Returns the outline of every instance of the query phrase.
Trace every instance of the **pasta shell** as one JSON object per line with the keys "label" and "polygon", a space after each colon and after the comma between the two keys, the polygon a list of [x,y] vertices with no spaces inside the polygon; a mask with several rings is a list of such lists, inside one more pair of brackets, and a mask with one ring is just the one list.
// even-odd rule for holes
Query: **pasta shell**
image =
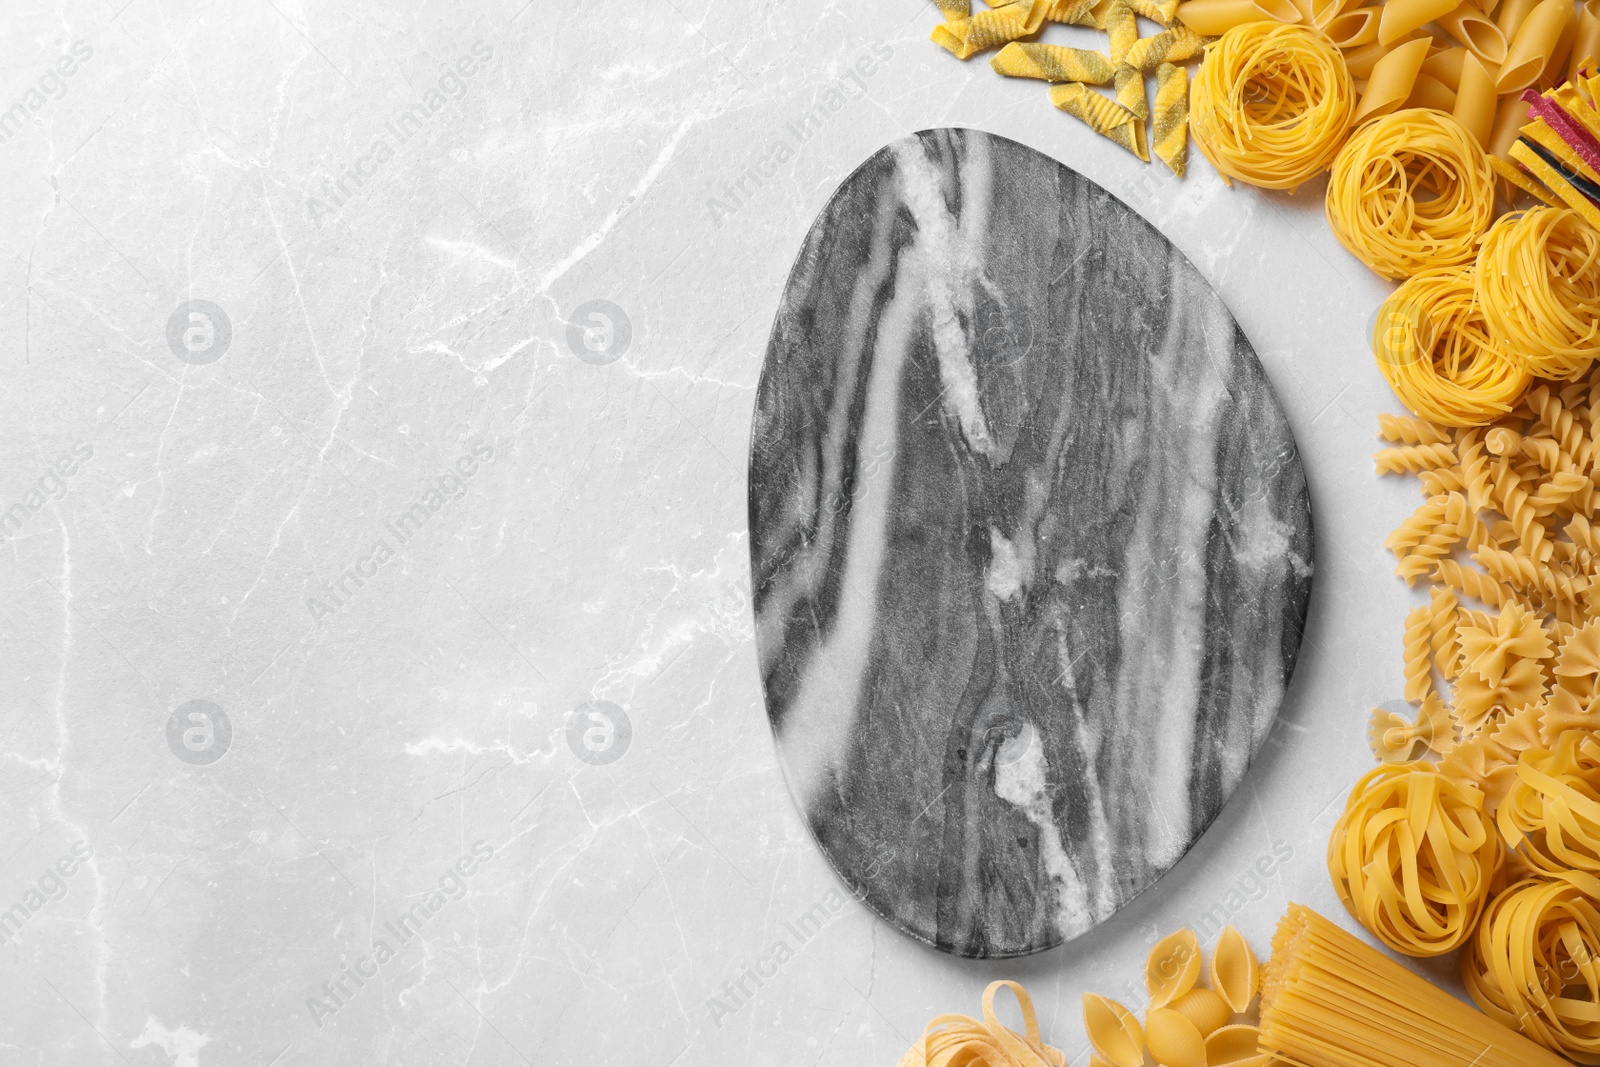
{"label": "pasta shell", "polygon": [[1196,988],[1180,997],[1169,1006],[1186,1017],[1196,1026],[1203,1038],[1207,1037],[1229,1023],[1233,1014],[1232,1009],[1218,992],[1208,988]]}
{"label": "pasta shell", "polygon": [[1201,953],[1197,938],[1192,930],[1182,929],[1164,938],[1154,946],[1147,958],[1145,978],[1152,1008],[1163,1008],[1191,990],[1198,979],[1201,966]]}
{"label": "pasta shell", "polygon": [[1150,1011],[1146,1016],[1145,1037],[1152,1056],[1164,1067],[1207,1067],[1206,1043],[1195,1024],[1182,1014],[1169,1008],[1158,1008]]}
{"label": "pasta shell", "polygon": [[1121,1004],[1096,994],[1086,993],[1083,997],[1083,1011],[1085,1030],[1095,1053],[1114,1067],[1142,1067],[1144,1060],[1144,1034],[1136,1017]]}
{"label": "pasta shell", "polygon": [[1235,1012],[1244,1012],[1248,1007],[1256,991],[1259,980],[1259,969],[1255,955],[1242,935],[1233,926],[1226,926],[1221,934],[1211,962],[1210,983]]}
{"label": "pasta shell", "polygon": [[1260,1030],[1257,1026],[1242,1024],[1224,1026],[1206,1039],[1204,1047],[1207,1064],[1211,1067],[1263,1067],[1271,1061],[1271,1055],[1261,1051],[1259,1046]]}

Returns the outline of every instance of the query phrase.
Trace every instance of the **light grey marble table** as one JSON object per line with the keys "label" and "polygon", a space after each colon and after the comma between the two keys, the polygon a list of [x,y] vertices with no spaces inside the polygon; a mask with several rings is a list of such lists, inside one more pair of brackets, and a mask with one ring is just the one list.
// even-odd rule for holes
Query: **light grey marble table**
{"label": "light grey marble table", "polygon": [[[1077,996],[1090,988],[1137,1002],[1139,963],[1159,931],[1237,924],[1261,951],[1287,899],[1337,912],[1320,854],[1345,788],[1365,766],[1364,709],[1398,694],[1400,621],[1415,595],[1390,575],[1380,538],[1415,502],[1415,484],[1371,475],[1374,413],[1397,408],[1366,355],[1363,328],[1387,287],[1339,249],[1321,218],[1320,185],[1291,198],[1226,187],[1195,153],[1187,181],[1137,160],[1049,107],[1040,84],[1004,81],[927,43],[937,15],[925,0],[537,4],[124,0],[19,1],[6,9],[0,106],[0,335],[4,358],[0,523],[5,540],[0,726],[0,1065],[892,1064],[932,1014],[973,1010],[988,979],[1017,976],[1034,988],[1047,1037],[1084,1061]],[[761,359],[793,255],[835,186],[882,144],[931,126],[977,126],[1047,152],[1112,191],[1167,235],[1232,309],[1281,399],[1305,463],[1317,518],[1317,584],[1301,661],[1278,723],[1234,801],[1173,872],[1090,935],[1026,960],[975,962],[943,956],[888,927],[842,889],[784,788],[762,699],[750,595],[746,457]]]}

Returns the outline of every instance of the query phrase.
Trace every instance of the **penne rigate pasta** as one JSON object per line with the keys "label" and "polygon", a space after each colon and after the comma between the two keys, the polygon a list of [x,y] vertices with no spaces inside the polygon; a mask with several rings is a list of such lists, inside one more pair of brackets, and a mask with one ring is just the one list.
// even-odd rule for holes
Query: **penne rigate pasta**
{"label": "penne rigate pasta", "polygon": [[[1372,41],[1344,52],[1346,65],[1352,77],[1363,82],[1369,78],[1377,62],[1391,51],[1379,44],[1374,37]],[[1364,92],[1365,85],[1358,87],[1358,91]]]}
{"label": "penne rigate pasta", "polygon": [[1578,23],[1578,10],[1569,2],[1566,6],[1566,19],[1561,33],[1544,66],[1538,79],[1538,84],[1542,87],[1552,87],[1559,82],[1567,67],[1568,59],[1574,45]]}
{"label": "penne rigate pasta", "polygon": [[1462,63],[1456,97],[1452,114],[1486,151],[1490,146],[1497,102],[1493,76],[1475,54],[1468,53]]}
{"label": "penne rigate pasta", "polygon": [[1454,10],[1458,5],[1456,0],[1388,0],[1383,4],[1379,33],[1379,41],[1386,46],[1392,46],[1428,23]]}
{"label": "penne rigate pasta", "polygon": [[1412,86],[1411,91],[1403,103],[1402,108],[1421,108],[1453,113],[1457,93],[1439,79],[1425,72],[1419,71]]}
{"label": "penne rigate pasta", "polygon": [[1489,151],[1491,155],[1507,161],[1511,160],[1510,149],[1516,142],[1520,134],[1520,127],[1528,121],[1529,106],[1526,102],[1515,96],[1506,96],[1501,99],[1492,130]]}
{"label": "penne rigate pasta", "polygon": [[1507,55],[1497,74],[1496,87],[1501,94],[1519,91],[1531,85],[1539,78],[1551,56],[1573,10],[1571,0],[1541,0],[1521,23],[1511,37]]}
{"label": "penne rigate pasta", "polygon": [[1362,0],[1310,0],[1310,24],[1320,28],[1324,27],[1335,18],[1355,7]]}
{"label": "penne rigate pasta", "polygon": [[1580,70],[1600,59],[1600,0],[1588,0],[1582,6],[1579,16],[1567,72],[1567,80],[1574,82],[1578,80]]}
{"label": "penne rigate pasta", "polygon": [[1298,23],[1304,18],[1299,8],[1289,0],[1187,0],[1178,7],[1177,17],[1186,25],[1204,36],[1219,36],[1236,26],[1254,22]]}
{"label": "penne rigate pasta", "polygon": [[1452,38],[1469,49],[1487,64],[1498,65],[1504,61],[1508,45],[1507,37],[1500,27],[1468,0],[1464,0],[1457,8],[1436,20],[1439,26]]}
{"label": "penne rigate pasta", "polygon": [[1503,0],[1495,17],[1497,26],[1509,41],[1521,24],[1541,0]]}
{"label": "penne rigate pasta", "polygon": [[1334,44],[1341,49],[1351,49],[1376,42],[1378,33],[1381,8],[1374,6],[1360,8],[1340,13],[1321,28]]}
{"label": "penne rigate pasta", "polygon": [[[1398,109],[1410,95],[1430,48],[1431,38],[1420,37],[1404,43],[1390,51],[1375,63],[1368,78],[1368,84],[1357,107],[1352,124],[1357,125],[1367,119],[1388,114]],[[1547,0],[1552,3],[1558,3],[1562,0]]]}
{"label": "penne rigate pasta", "polygon": [[1464,58],[1468,53],[1466,48],[1459,46],[1440,50],[1429,55],[1422,65],[1422,72],[1435,78],[1453,90],[1458,89]]}

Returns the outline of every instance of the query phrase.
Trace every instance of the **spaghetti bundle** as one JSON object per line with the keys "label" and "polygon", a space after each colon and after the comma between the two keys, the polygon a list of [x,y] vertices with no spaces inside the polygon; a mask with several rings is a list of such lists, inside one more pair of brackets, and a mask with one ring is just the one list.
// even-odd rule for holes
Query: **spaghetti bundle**
{"label": "spaghetti bundle", "polygon": [[1452,267],[1423,271],[1400,286],[1378,310],[1371,343],[1379,368],[1399,398],[1416,415],[1447,427],[1480,426],[1508,413],[1532,380],[1528,368],[1510,355],[1504,343],[1492,340],[1470,271]]}
{"label": "spaghetti bundle", "polygon": [[1529,879],[1513,886],[1497,896],[1461,961],[1462,977],[1472,997],[1490,1018],[1519,1029],[1535,1040],[1582,1064],[1600,1064],[1600,880],[1582,872],[1569,872],[1550,879]]}
{"label": "spaghetti bundle", "polygon": [[[982,1021],[958,1014],[941,1015],[929,1022],[921,1038],[907,1050],[899,1062],[899,1067],[971,1067],[976,1064],[991,1067],[1065,1067],[1067,1057],[1059,1050],[1043,1043],[1031,999],[1023,986],[1014,981],[994,981],[987,986],[982,999]],[[1019,1034],[1000,1023],[994,1009],[994,998],[1002,988],[1010,989],[1018,1000],[1023,1017],[1025,1034]]]}
{"label": "spaghetti bundle", "polygon": [[1568,1067],[1563,1060],[1442,991],[1303,906],[1291,905],[1274,938],[1272,957],[1264,971],[1260,1047],[1288,1063],[1316,1067]]}
{"label": "spaghetti bundle", "polygon": [[1298,26],[1267,22],[1249,22],[1230,29],[1208,51],[1190,89],[1191,130],[1201,151],[1224,176],[1265,188],[1292,190],[1328,167],[1346,136],[1355,102],[1354,84],[1341,54],[1321,33]]}
{"label": "spaghetti bundle", "polygon": [[1561,380],[1580,378],[1600,354],[1600,235],[1570,209],[1536,207],[1517,215],[1508,215],[1499,220],[1484,239],[1474,277],[1479,300],[1492,335],[1505,342],[1533,375]]}
{"label": "spaghetti bundle", "polygon": [[1336,237],[1347,250],[1380,275],[1403,280],[1428,267],[1454,266],[1471,262],[1479,238],[1492,223],[1494,203],[1494,175],[1482,150],[1469,132],[1453,118],[1438,112],[1412,108],[1378,118],[1355,131],[1335,158],[1326,197],[1326,214]]}
{"label": "spaghetti bundle", "polygon": [[1503,843],[1484,810],[1484,794],[1472,784],[1441,774],[1432,763],[1380,765],[1357,782],[1329,841],[1328,864],[1335,888],[1349,911],[1388,946],[1411,956],[1437,956],[1453,950],[1470,939],[1504,859]]}

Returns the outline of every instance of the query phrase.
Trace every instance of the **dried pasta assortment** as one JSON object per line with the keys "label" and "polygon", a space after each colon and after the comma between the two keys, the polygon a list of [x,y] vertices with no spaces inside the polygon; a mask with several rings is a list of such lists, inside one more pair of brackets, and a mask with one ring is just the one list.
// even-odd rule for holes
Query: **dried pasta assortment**
{"label": "dried pasta assortment", "polygon": [[[1380,369],[1412,412],[1452,427],[1482,425],[1502,416],[1534,377],[1575,380],[1600,352],[1600,2],[1588,0],[1290,0],[996,0],[975,12],[969,0],[935,0],[944,20],[932,38],[961,59],[1004,44],[991,63],[1000,74],[1048,81],[1051,102],[1147,163],[1153,155],[1180,177],[1186,172],[1188,135],[1224,179],[1290,192],[1330,168],[1325,211],[1340,244],[1376,273],[1408,284],[1383,307],[1371,344]],[[1092,27],[1107,34],[1105,52],[1036,42],[1052,23]],[[1140,17],[1159,23],[1161,31],[1142,37]],[[1156,105],[1150,108],[1145,78],[1156,76]],[[1192,79],[1179,64],[1202,58]],[[1502,203],[1512,213],[1494,221]]]}
{"label": "dried pasta assortment", "polygon": [[[1462,980],[1489,1018],[1578,1063],[1600,1064],[1600,529],[1600,372],[1576,319],[1549,310],[1574,300],[1569,259],[1589,256],[1586,223],[1565,208],[1538,208],[1495,224],[1478,258],[1479,309],[1493,305],[1501,321],[1474,322],[1483,338],[1515,333],[1541,353],[1540,376],[1522,396],[1495,398],[1496,417],[1482,425],[1464,426],[1454,419],[1380,415],[1378,471],[1418,475],[1426,500],[1385,542],[1397,559],[1396,573],[1429,596],[1406,617],[1402,640],[1403,692],[1415,715],[1375,708],[1368,735],[1380,765],[1356,784],[1328,845],[1329,874],[1347,909],[1387,946],[1411,956],[1435,956],[1459,949]],[[1512,260],[1520,263],[1520,282],[1509,281]]]}
{"label": "dried pasta assortment", "polygon": [[[1327,846],[1329,874],[1346,909],[1390,949],[1419,958],[1454,954],[1479,1014],[1302,907],[1291,907],[1263,975],[1243,938],[1229,928],[1205,967],[1194,933],[1182,930],[1156,944],[1145,966],[1150,1005],[1143,1019],[1116,1001],[1090,994],[1082,1004],[1095,1067],[1267,1067],[1513,1067],[1600,1062],[1600,369],[1600,0],[987,0],[935,0],[943,19],[932,39],[962,60],[992,48],[995,72],[1046,83],[1050,102],[1147,163],[1152,156],[1182,177],[1190,139],[1225,181],[1290,192],[1328,171],[1325,214],[1340,244],[1375,273],[1401,283],[1379,309],[1369,341],[1380,371],[1411,415],[1380,415],[1379,472],[1418,476],[1425,501],[1387,540],[1399,577],[1427,593],[1404,621],[1401,661],[1406,711],[1374,709],[1367,734],[1379,765],[1356,784]],[[990,987],[984,1023],[943,1016],[943,1060],[925,1035],[918,1063],[1052,1063],[1021,989],[1027,1035],[997,1028]],[[1104,49],[1045,42],[1053,24],[1103,32]],[[1244,1016],[1262,986],[1260,1028]]]}
{"label": "dried pasta assortment", "polygon": [[1273,952],[1262,979],[1260,1046],[1278,1058],[1278,1063],[1320,1067],[1566,1067],[1566,1061],[1432,985],[1307,908],[1291,904],[1273,939]]}
{"label": "dried pasta assortment", "polygon": [[[1460,132],[1482,152],[1467,170],[1475,177],[1488,165],[1504,180],[1506,193],[1529,192],[1553,204],[1557,195],[1600,228],[1600,152],[1592,152],[1600,132],[1595,116],[1592,61],[1600,54],[1600,15],[1595,4],[1573,0],[1386,0],[1369,6],[1353,0],[995,0],[975,12],[971,0],[934,0],[943,20],[931,38],[960,59],[1006,44],[992,65],[1001,74],[1115,88],[1104,96],[1133,117],[1116,124],[1080,105],[1071,113],[1120,143],[1152,135],[1144,75],[1206,55],[1193,85],[1199,107],[1192,123],[1197,143],[1225,177],[1289,190],[1326,168],[1350,131],[1364,122],[1410,109],[1452,116],[1451,139]],[[1108,34],[1104,53],[1070,48],[1069,62],[1040,66],[1022,63],[1010,43],[1038,37],[1051,23],[1090,27]],[[1183,174],[1181,155],[1154,151],[1164,161]],[[1139,33],[1137,16],[1162,27],[1148,37]],[[1169,123],[1162,132],[1170,143],[1179,127]],[[1445,175],[1414,175],[1424,185]],[[1440,266],[1451,259],[1429,259],[1422,266]]]}
{"label": "dried pasta assortment", "polygon": [[[1144,1067],[1147,1054],[1163,1067],[1267,1067],[1271,1058],[1260,1047],[1258,1027],[1246,1017],[1259,987],[1260,971],[1256,958],[1245,939],[1232,926],[1224,928],[1207,969],[1194,931],[1182,929],[1158,942],[1148,955],[1145,971],[1149,1002],[1143,1025],[1132,1011],[1115,1001],[1092,993],[1083,995],[1083,1023],[1097,1063],[1117,1067]],[[1203,970],[1209,976],[1210,987],[1198,985]]]}

